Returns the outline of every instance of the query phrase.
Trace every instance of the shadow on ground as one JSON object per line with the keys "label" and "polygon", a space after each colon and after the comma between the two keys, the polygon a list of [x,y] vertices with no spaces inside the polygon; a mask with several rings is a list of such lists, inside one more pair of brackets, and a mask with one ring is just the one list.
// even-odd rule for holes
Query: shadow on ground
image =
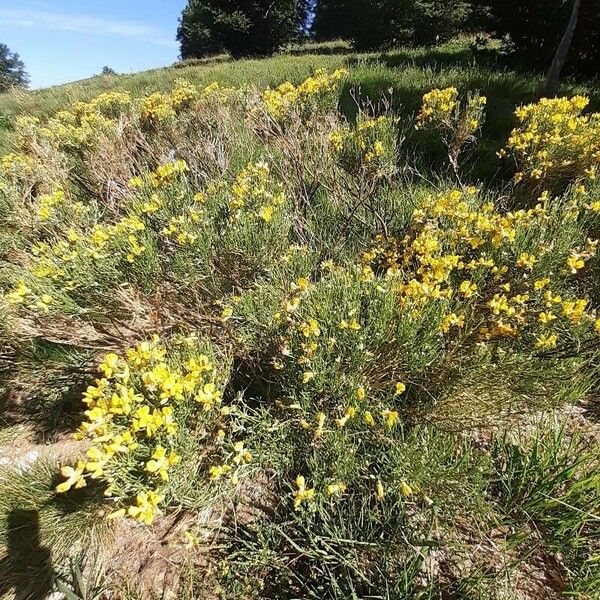
{"label": "shadow on ground", "polygon": [[51,560],[51,550],[41,545],[39,515],[38,511],[17,509],[10,512],[7,519],[6,550],[6,555],[0,562],[0,598],[5,597],[10,591],[14,592],[15,600],[44,600],[52,590],[53,572]]}

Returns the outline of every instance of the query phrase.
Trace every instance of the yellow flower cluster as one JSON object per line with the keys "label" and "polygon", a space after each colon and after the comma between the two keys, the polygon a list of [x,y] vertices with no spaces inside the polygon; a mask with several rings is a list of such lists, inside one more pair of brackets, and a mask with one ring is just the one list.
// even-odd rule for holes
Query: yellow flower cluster
{"label": "yellow flower cluster", "polygon": [[[544,206],[502,214],[489,202],[478,207],[474,202],[477,193],[475,189],[464,192],[457,190],[428,200],[413,214],[413,224],[408,235],[401,240],[378,240],[373,249],[363,255],[363,260],[375,271],[384,273],[393,283],[390,289],[398,293],[401,304],[412,307],[423,306],[432,300],[443,302],[446,306],[458,305],[467,313],[452,311],[444,315],[439,330],[445,334],[464,328],[468,317],[479,324],[477,333],[481,339],[516,338],[522,333],[535,341],[541,327],[547,336],[556,317],[563,317],[561,326],[579,325],[584,319],[590,323],[594,315],[584,313],[588,302],[584,299],[566,299],[552,293],[549,278],[535,278],[535,270],[540,257],[528,252],[514,252],[518,230],[525,231],[550,218]],[[597,242],[589,240],[585,250],[573,249],[566,263],[571,272],[577,272],[595,253]],[[553,332],[553,337],[544,338],[546,346],[555,345],[558,338]],[[550,308],[562,309],[558,316],[546,311]],[[547,251],[543,246],[539,252]]]}
{"label": "yellow flower cluster", "polygon": [[417,118],[416,128],[420,129],[426,126],[433,128],[438,127],[445,127],[449,129],[455,129],[461,125],[470,134],[474,133],[480,125],[484,108],[488,100],[485,96],[469,95],[463,107],[459,101],[457,88],[451,87],[442,90],[436,89],[432,90],[423,96],[423,102]]}
{"label": "yellow flower cluster", "polygon": [[160,123],[176,117],[176,111],[169,95],[159,92],[157,92],[152,94],[143,100],[140,107],[140,113],[142,118],[148,122],[153,123]]}
{"label": "yellow flower cluster", "polygon": [[458,108],[458,90],[454,87],[450,87],[443,89],[435,89],[423,95],[422,102],[422,106],[417,117],[417,127],[419,128],[426,124],[437,122],[444,122],[449,120]]}
{"label": "yellow flower cluster", "polygon": [[231,219],[236,222],[244,216],[260,220],[266,223],[270,222],[285,202],[285,194],[281,184],[274,181],[271,175],[269,165],[265,162],[259,162],[254,164],[250,164],[239,173],[231,187],[228,199],[228,205]]}
{"label": "yellow flower cluster", "polygon": [[262,93],[262,99],[269,115],[276,120],[281,120],[288,116],[293,109],[305,110],[311,102],[329,93],[335,92],[339,84],[349,73],[343,69],[338,69],[329,75],[324,69],[318,69],[313,75],[297,86],[289,82],[285,82],[274,89],[268,88]]}
{"label": "yellow flower cluster", "polygon": [[62,281],[69,290],[77,287],[77,274],[82,264],[87,264],[90,260],[101,262],[106,260],[110,256],[119,256],[118,250],[123,249],[123,253],[126,260],[131,263],[145,251],[145,247],[138,238],[138,234],[146,229],[146,225],[139,217],[132,215],[123,218],[113,225],[96,224],[85,236],[72,229],[67,230],[65,238],[59,240],[52,244],[45,242],[37,242],[32,249],[34,260],[32,266],[32,272],[38,279],[50,279],[56,281]]}
{"label": "yellow flower cluster", "polygon": [[442,89],[434,89],[423,96],[421,109],[417,116],[415,129],[425,129],[440,130],[444,136],[452,135],[454,143],[461,145],[470,139],[480,127],[483,117],[484,109],[487,103],[487,97],[478,95],[468,95],[465,103],[460,103],[458,90],[453,87]]}
{"label": "yellow flower cluster", "polygon": [[[293,497],[293,504],[295,509],[299,509],[303,505],[308,504],[315,500],[316,494],[315,488],[309,487],[303,475],[298,475],[294,481],[295,489]],[[325,493],[327,497],[332,498],[343,496],[347,489],[347,485],[342,481],[336,481],[325,486]],[[416,493],[422,493],[421,489],[415,483],[411,486],[406,481],[401,480],[398,485],[400,492],[404,498],[409,498]],[[384,486],[381,479],[377,479],[375,487],[375,494],[379,500],[383,500],[386,494]],[[423,494],[423,498],[427,504],[431,504],[431,500]]]}
{"label": "yellow flower cluster", "polygon": [[50,219],[54,213],[56,208],[65,202],[65,194],[63,190],[58,190],[50,194],[41,195],[38,199],[38,217],[43,221]]}
{"label": "yellow flower cluster", "polygon": [[[589,99],[583,96],[575,96],[571,98],[542,98],[539,102],[520,107],[514,112],[520,126],[513,130],[507,144],[507,150],[512,153],[520,170],[515,177],[517,181],[524,179],[542,182],[547,182],[547,186],[575,181],[582,178],[595,179],[600,163],[600,114],[583,115],[582,112],[589,103]],[[505,155],[507,151],[503,150],[500,155]]]}
{"label": "yellow flower cluster", "polygon": [[27,154],[15,153],[10,153],[3,156],[0,160],[0,175],[4,178],[20,178],[24,175],[30,174],[34,168],[32,157]]}
{"label": "yellow flower cluster", "polygon": [[395,139],[395,126],[397,119],[387,116],[380,116],[376,118],[367,118],[360,114],[355,129],[345,126],[336,129],[329,134],[329,142],[334,152],[338,155],[343,166],[351,172],[361,167],[371,170],[376,169],[394,159]]}
{"label": "yellow flower cluster", "polygon": [[19,281],[14,290],[6,294],[5,298],[9,304],[18,305],[23,305],[27,303],[28,308],[32,310],[37,310],[48,313],[50,308],[55,299],[50,295],[46,293],[37,294],[32,291],[23,281]]}
{"label": "yellow flower cluster", "polygon": [[166,163],[158,166],[155,170],[133,178],[129,181],[129,185],[133,188],[141,188],[148,186],[153,189],[157,189],[165,185],[175,182],[180,174],[186,173],[189,169],[187,163],[183,160],[177,160],[175,161]]}
{"label": "yellow flower cluster", "polygon": [[188,410],[185,405],[195,401],[205,412],[213,411],[221,402],[215,366],[206,354],[196,354],[185,360],[180,368],[172,366],[168,360],[166,350],[156,335],[151,341],[143,342],[127,351],[124,356],[113,353],[107,354],[99,366],[102,376],[84,393],[83,402],[87,405],[86,418],[75,435],[76,439],[90,439],[92,444],[75,466],[66,466],[60,471],[65,479],[55,488],[58,493],[86,486],[89,480],[100,480],[107,485],[105,495],[122,502],[136,496],[136,503],[120,510],[114,515],[127,514],[149,524],[156,515],[161,497],[160,484],[168,481],[170,470],[181,460],[175,449],[179,421]]}

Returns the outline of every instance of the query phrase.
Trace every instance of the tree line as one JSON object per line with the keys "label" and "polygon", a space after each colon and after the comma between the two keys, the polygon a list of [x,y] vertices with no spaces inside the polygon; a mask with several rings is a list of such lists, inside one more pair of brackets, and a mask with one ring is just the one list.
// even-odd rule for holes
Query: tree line
{"label": "tree line", "polygon": [[233,57],[270,55],[291,42],[309,38],[319,40],[347,39],[357,50],[383,50],[402,45],[432,45],[443,42],[459,34],[487,33],[501,40],[505,54],[518,60],[521,65],[539,69],[548,69],[559,47],[565,46],[564,33],[571,28],[566,40],[568,56],[564,61],[565,70],[578,75],[597,75],[600,69],[600,0],[189,0],[181,16],[177,35],[184,60],[228,51]]}

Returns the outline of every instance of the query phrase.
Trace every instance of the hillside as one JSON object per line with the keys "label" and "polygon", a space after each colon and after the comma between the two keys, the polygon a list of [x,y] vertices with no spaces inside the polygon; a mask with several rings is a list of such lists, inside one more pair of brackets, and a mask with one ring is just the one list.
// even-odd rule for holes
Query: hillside
{"label": "hillside", "polygon": [[402,49],[382,54],[355,54],[339,42],[300,48],[263,60],[211,60],[129,75],[98,77],[56,88],[0,96],[0,416],[0,598],[64,598],[284,600],[412,599],[551,600],[567,597],[596,600],[600,586],[600,437],[598,392],[600,368],[600,113],[600,87],[591,83],[564,83],[558,98],[541,98],[542,77],[506,69],[493,51],[474,54],[463,40],[430,49]]}

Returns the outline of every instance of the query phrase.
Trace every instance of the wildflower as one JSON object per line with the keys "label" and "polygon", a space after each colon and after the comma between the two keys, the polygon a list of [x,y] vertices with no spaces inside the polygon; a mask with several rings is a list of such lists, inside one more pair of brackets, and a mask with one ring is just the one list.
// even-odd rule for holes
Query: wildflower
{"label": "wildflower", "polygon": [[83,461],[78,461],[75,467],[67,466],[62,467],[60,471],[61,475],[67,479],[56,486],[56,493],[64,493],[72,488],[79,489],[86,486],[86,481],[83,475],[85,464]]}
{"label": "wildflower", "polygon": [[305,476],[299,475],[296,477],[295,484],[297,489],[294,495],[294,506],[297,510],[303,502],[308,503],[314,499],[315,492],[314,488],[308,488],[304,477]]}
{"label": "wildflower", "polygon": [[307,371],[302,374],[302,379],[301,379],[303,384],[307,384],[309,381],[315,377],[315,373],[310,371]]}
{"label": "wildflower", "polygon": [[399,413],[393,410],[389,410],[385,409],[387,410],[382,411],[382,415],[388,428],[392,428],[397,422],[399,418]]}
{"label": "wildflower", "polygon": [[323,435],[324,427],[326,419],[326,416],[324,412],[318,412],[316,415],[316,421],[317,425],[315,431],[315,437],[320,437]]}
{"label": "wildflower", "polygon": [[320,336],[321,332],[318,322],[312,318],[307,321],[308,322],[303,322],[300,326],[300,330],[303,336],[307,338],[312,336],[316,337]]}
{"label": "wildflower", "polygon": [[464,327],[465,321],[464,315],[458,315],[454,313],[451,313],[444,318],[440,326],[440,331],[447,334],[451,327],[455,327],[459,328]]}
{"label": "wildflower", "polygon": [[211,480],[217,480],[219,479],[231,471],[231,466],[226,464],[218,465],[209,467],[209,476]]}
{"label": "wildflower", "polygon": [[542,335],[536,338],[535,347],[543,349],[546,348],[554,348],[557,343],[557,339],[558,339],[556,334],[549,334],[547,335]]}
{"label": "wildflower", "polygon": [[539,322],[544,323],[542,324],[547,324],[551,322],[557,318],[555,314],[550,311],[545,311],[547,312],[541,312],[538,317]]}
{"label": "wildflower", "polygon": [[587,305],[587,301],[583,299],[573,301],[564,301],[562,304],[562,314],[574,323],[578,323],[581,319],[584,313],[585,309]]}
{"label": "wildflower", "polygon": [[158,506],[162,499],[158,492],[150,490],[152,491],[142,491],[137,494],[135,506],[130,506],[127,511],[128,515],[148,525],[152,523],[158,511]]}
{"label": "wildflower", "polygon": [[337,496],[341,495],[346,491],[347,487],[343,482],[338,482],[340,483],[329,484],[326,489],[327,495],[330,496]]}
{"label": "wildflower", "polygon": [[385,496],[385,493],[383,485],[380,479],[378,479],[376,483],[376,495],[379,500],[383,500]]}
{"label": "wildflower", "polygon": [[550,282],[550,278],[541,278],[543,279],[536,280],[534,283],[534,289],[537,291],[541,290],[547,286]]}
{"label": "wildflower", "polygon": [[404,497],[408,497],[412,495],[413,494],[413,490],[405,481],[401,481],[400,485],[400,489],[402,494]]}
{"label": "wildflower", "polygon": [[516,264],[519,267],[531,270],[538,261],[538,260],[534,255],[526,253],[521,253],[518,258]]}
{"label": "wildflower", "polygon": [[9,303],[14,304],[22,304],[24,301],[27,295],[31,294],[31,289],[26,286],[24,282],[20,281],[14,291],[7,294],[7,299]]}
{"label": "wildflower", "polygon": [[365,422],[369,427],[373,427],[375,425],[375,421],[370,411],[365,411],[363,417],[363,418]]}
{"label": "wildflower", "polygon": [[274,212],[274,207],[269,205],[264,206],[260,207],[259,211],[259,215],[262,220],[268,223],[272,220]]}
{"label": "wildflower", "polygon": [[405,384],[401,382],[397,382],[395,386],[395,395],[400,395],[406,390],[406,386]]}
{"label": "wildflower", "polygon": [[252,458],[252,454],[246,449],[244,441],[239,441],[234,444],[234,450],[236,454],[233,459],[235,464],[247,463],[251,462]]}
{"label": "wildflower", "polygon": [[572,274],[576,274],[577,272],[585,267],[585,263],[584,256],[578,252],[572,251],[571,256],[567,260],[567,265],[570,269]]}
{"label": "wildflower", "polygon": [[465,299],[472,297],[477,291],[477,285],[472,282],[468,280],[464,280],[466,281],[462,281],[459,287],[459,291]]}
{"label": "wildflower", "polygon": [[366,396],[366,392],[364,388],[365,387],[359,386],[355,391],[355,396],[359,401],[364,399]]}
{"label": "wildflower", "polygon": [[176,464],[180,461],[180,457],[176,453],[172,452],[167,456],[166,448],[158,446],[152,455],[151,460],[146,463],[146,470],[150,473],[157,473],[163,481],[168,481],[169,477],[168,472],[169,467]]}

